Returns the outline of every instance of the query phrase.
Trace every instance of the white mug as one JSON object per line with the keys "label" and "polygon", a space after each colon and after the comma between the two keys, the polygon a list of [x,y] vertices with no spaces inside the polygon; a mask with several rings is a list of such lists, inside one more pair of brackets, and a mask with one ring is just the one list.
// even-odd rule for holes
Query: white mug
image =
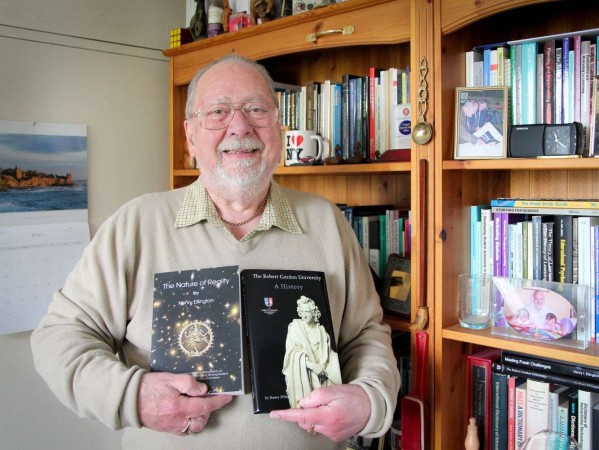
{"label": "white mug", "polygon": [[321,160],[323,152],[323,138],[311,130],[292,130],[285,132],[284,142],[285,152],[285,165],[288,166],[300,164],[312,164]]}

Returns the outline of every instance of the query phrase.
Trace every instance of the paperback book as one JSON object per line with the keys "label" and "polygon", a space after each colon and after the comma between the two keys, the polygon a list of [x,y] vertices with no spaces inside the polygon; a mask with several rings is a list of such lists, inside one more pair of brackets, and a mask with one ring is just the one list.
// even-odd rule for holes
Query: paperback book
{"label": "paperback book", "polygon": [[154,296],[152,330],[151,371],[192,374],[197,380],[206,383],[211,394],[226,394],[240,395],[244,393],[242,346],[242,334],[240,312],[240,295],[238,266],[221,267],[160,273],[154,274]]}
{"label": "paperback book", "polygon": [[278,409],[298,408],[300,399],[318,387],[342,384],[334,332],[331,319],[325,276],[323,272],[309,271],[248,269],[241,272],[242,304],[246,323],[254,413],[265,413]]}

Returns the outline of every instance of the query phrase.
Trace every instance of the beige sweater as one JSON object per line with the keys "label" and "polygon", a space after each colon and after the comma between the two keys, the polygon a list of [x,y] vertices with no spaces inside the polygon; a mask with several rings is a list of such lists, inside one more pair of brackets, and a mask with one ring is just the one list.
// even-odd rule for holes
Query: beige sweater
{"label": "beige sweater", "polygon": [[294,233],[274,227],[256,233],[245,241],[238,241],[224,228],[207,221],[180,228],[173,225],[187,188],[167,192],[145,195],[131,201],[106,220],[86,250],[61,290],[56,293],[48,311],[31,337],[35,366],[57,397],[80,416],[99,420],[112,429],[125,428],[122,448],[141,449],[174,449],[181,448],[230,449],[234,448],[321,449],[344,448],[344,443],[336,444],[321,435],[313,437],[292,423],[272,419],[266,414],[252,414],[251,394],[236,397],[231,404],[212,414],[205,430],[198,434],[181,437],[140,427],[136,411],[136,399],[140,377],[149,367],[151,341],[153,278],[155,273],[220,266],[238,265],[241,270],[248,268],[320,270],[325,271],[335,334],[344,383],[358,383],[368,393],[372,406],[372,415],[361,435],[371,437],[383,434],[390,427],[399,387],[399,376],[391,347],[389,327],[382,323],[382,312],[365,257],[348,222],[338,208],[326,200],[314,195],[283,189],[302,232]]}

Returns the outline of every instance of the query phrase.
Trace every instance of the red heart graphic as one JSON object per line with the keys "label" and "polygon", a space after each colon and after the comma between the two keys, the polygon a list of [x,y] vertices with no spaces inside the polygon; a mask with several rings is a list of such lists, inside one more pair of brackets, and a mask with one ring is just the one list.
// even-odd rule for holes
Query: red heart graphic
{"label": "red heart graphic", "polygon": [[295,148],[300,147],[300,146],[304,139],[303,136],[299,135],[295,136],[291,136],[291,142]]}

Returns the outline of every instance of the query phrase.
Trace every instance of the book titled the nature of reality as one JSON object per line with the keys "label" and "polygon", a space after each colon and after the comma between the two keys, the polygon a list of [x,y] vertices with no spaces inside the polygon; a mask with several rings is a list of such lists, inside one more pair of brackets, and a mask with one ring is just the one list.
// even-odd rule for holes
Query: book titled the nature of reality
{"label": "book titled the nature of reality", "polygon": [[151,360],[151,371],[192,374],[197,380],[206,383],[211,394],[226,393],[236,395],[244,393],[239,273],[238,266],[221,267],[160,273],[154,274],[154,293]]}
{"label": "book titled the nature of reality", "polygon": [[[262,270],[248,269],[241,272],[242,305],[246,322],[254,413],[265,413],[273,410],[299,407],[298,400],[318,387],[341,384],[341,378],[335,338],[331,319],[326,284],[325,273],[316,271]],[[319,315],[317,322],[310,318]]]}

